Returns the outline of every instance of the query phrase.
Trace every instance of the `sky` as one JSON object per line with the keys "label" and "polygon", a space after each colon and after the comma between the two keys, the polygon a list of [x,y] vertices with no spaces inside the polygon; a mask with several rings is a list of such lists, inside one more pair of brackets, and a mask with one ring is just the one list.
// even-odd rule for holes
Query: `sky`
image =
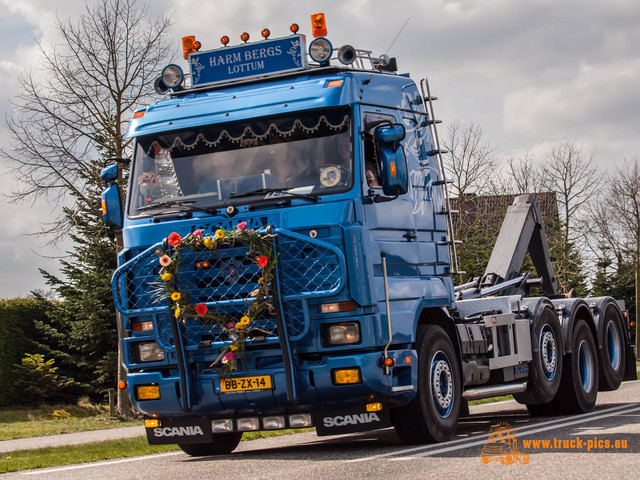
{"label": "sky", "polygon": [[[439,99],[434,108],[444,130],[451,123],[480,125],[502,161],[529,155],[537,163],[544,162],[553,147],[568,139],[575,142],[587,153],[593,152],[599,172],[607,172],[640,155],[640,0],[403,0],[327,0],[321,1],[261,0],[211,1],[191,0],[138,0],[139,5],[148,4],[151,16],[168,15],[174,22],[172,29],[177,52],[181,36],[194,34],[205,49],[218,48],[221,35],[228,35],[236,45],[243,30],[258,40],[261,28],[270,28],[273,38],[289,35],[288,26],[295,21],[310,39],[310,14],[323,11],[327,17],[328,37],[336,48],[344,44],[396,57],[400,72],[408,72],[415,81],[427,76],[433,93]],[[57,41],[55,18],[75,20],[83,11],[83,0],[0,0],[0,81],[4,94],[0,96],[0,145],[7,147],[9,140],[4,121],[11,112],[11,99],[20,92],[19,73],[38,65],[37,40],[46,48]],[[60,213],[48,201],[11,204],[0,196],[0,298],[26,297],[34,289],[48,290],[38,268],[57,274],[59,261],[71,247],[70,241],[53,245],[50,239],[28,235],[39,230],[39,224]],[[18,188],[8,171],[12,166],[0,158],[0,193]]]}

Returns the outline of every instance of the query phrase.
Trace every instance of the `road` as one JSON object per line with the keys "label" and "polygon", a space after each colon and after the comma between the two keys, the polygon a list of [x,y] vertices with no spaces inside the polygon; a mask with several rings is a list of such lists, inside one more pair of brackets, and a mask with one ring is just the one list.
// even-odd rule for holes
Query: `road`
{"label": "road", "polygon": [[[362,434],[318,438],[314,433],[308,433],[243,442],[233,454],[223,457],[192,458],[180,452],[2,475],[2,480],[18,478],[58,479],[201,479],[210,478],[218,480],[279,479],[305,479],[368,480],[382,478],[403,479],[452,478],[497,479],[518,477],[523,478],[547,478],[560,474],[562,478],[599,479],[640,479],[640,381],[624,383],[617,392],[600,392],[595,410],[586,415],[542,418],[532,418],[522,406],[513,401],[472,407],[470,416],[461,420],[455,439],[446,443],[416,447],[402,444],[392,429]],[[487,442],[490,427],[506,421],[512,429],[516,429],[517,450],[530,455],[529,463],[504,464],[498,461],[482,464],[480,458],[483,445]],[[612,448],[604,448],[607,440]],[[542,444],[548,440],[547,448]]]}

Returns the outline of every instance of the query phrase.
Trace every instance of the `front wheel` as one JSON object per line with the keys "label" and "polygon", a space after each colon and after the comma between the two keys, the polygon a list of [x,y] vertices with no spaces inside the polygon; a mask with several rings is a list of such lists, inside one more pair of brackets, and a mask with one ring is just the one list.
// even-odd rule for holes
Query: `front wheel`
{"label": "front wheel", "polygon": [[418,349],[418,390],[415,398],[405,406],[391,410],[391,417],[395,430],[404,442],[411,444],[433,443],[448,440],[453,436],[459,417],[461,402],[461,378],[456,354],[450,339],[441,327],[433,325],[418,326],[416,349]]}
{"label": "front wheel", "polygon": [[242,436],[242,432],[234,432],[228,433],[214,434],[212,443],[179,444],[177,445],[188,455],[196,457],[229,454],[237,447],[241,440]]}

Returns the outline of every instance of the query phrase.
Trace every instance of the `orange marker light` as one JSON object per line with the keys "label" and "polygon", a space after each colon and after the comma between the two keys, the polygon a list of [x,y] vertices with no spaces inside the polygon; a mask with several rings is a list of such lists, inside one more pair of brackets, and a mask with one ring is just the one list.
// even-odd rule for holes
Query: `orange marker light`
{"label": "orange marker light", "polygon": [[333,81],[329,81],[327,85],[328,88],[340,87],[342,84],[342,80],[331,80]]}
{"label": "orange marker light", "polygon": [[188,54],[198,51],[201,47],[201,43],[195,39],[194,35],[182,37],[183,52],[184,60],[188,59]]}
{"label": "orange marker light", "polygon": [[290,31],[294,34],[295,34],[299,31],[299,27],[298,24],[294,23],[290,25]]}
{"label": "orange marker light", "polygon": [[139,118],[144,116],[146,112],[146,110],[142,110],[138,111],[133,114],[133,118]]}
{"label": "orange marker light", "polygon": [[327,36],[327,29],[326,24],[325,17],[324,13],[317,13],[311,15],[312,30],[312,34],[314,38]]}
{"label": "orange marker light", "polygon": [[390,165],[390,173],[392,177],[396,177],[397,172],[396,171],[396,166],[395,162],[390,162],[389,167]]}
{"label": "orange marker light", "polygon": [[395,365],[395,361],[393,358],[389,357],[388,357],[384,359],[384,365],[388,367]]}
{"label": "orange marker light", "polygon": [[227,46],[230,41],[229,37],[225,35],[220,38],[221,43],[225,46]]}
{"label": "orange marker light", "polygon": [[127,388],[127,383],[124,381],[119,381],[117,385],[118,388],[122,390],[123,389]]}
{"label": "orange marker light", "polygon": [[263,30],[262,28],[261,34],[264,39],[268,39],[268,38],[270,35],[271,34],[269,29],[265,28]]}
{"label": "orange marker light", "polygon": [[105,215],[107,214],[107,210],[106,201],[102,200],[101,202],[101,206],[103,215]]}
{"label": "orange marker light", "polygon": [[246,43],[246,41],[247,43],[250,37],[248,33],[247,32],[243,32],[241,35],[240,39]]}

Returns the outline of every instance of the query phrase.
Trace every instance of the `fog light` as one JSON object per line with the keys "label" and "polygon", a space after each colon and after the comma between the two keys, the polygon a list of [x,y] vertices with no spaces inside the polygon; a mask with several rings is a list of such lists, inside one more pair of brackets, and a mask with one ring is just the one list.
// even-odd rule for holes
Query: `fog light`
{"label": "fog light", "polygon": [[137,354],[137,358],[133,361],[137,361],[137,363],[153,362],[164,361],[164,352],[162,348],[155,342],[151,341],[152,342],[141,342],[134,344],[134,350]]}
{"label": "fog light", "polygon": [[218,419],[212,421],[212,430],[214,433],[231,432],[233,431],[233,421],[230,419]]}
{"label": "fog light", "polygon": [[148,385],[137,385],[135,388],[135,395],[136,399],[140,401],[145,400],[156,400],[161,398],[160,393],[159,385],[155,384]]}
{"label": "fog light", "polygon": [[332,370],[333,381],[334,385],[360,384],[363,381],[361,379],[360,368],[355,367],[357,368],[341,369]]}
{"label": "fog light", "polygon": [[237,431],[254,431],[259,430],[259,418],[245,418],[243,419],[237,419]]}
{"label": "fog light", "polygon": [[312,418],[310,414],[295,414],[289,416],[289,424],[290,428],[300,428],[309,427],[313,425]]}
{"label": "fog light", "polygon": [[145,421],[144,423],[146,428],[155,428],[160,426],[160,420],[156,419],[145,419]]}
{"label": "fog light", "polygon": [[327,325],[323,326],[323,335],[324,345],[350,345],[360,343],[361,340],[359,323],[355,322]]}
{"label": "fog light", "polygon": [[282,416],[272,416],[270,417],[265,417],[263,420],[263,426],[265,430],[269,430],[284,429],[286,425],[285,422],[285,418]]}

